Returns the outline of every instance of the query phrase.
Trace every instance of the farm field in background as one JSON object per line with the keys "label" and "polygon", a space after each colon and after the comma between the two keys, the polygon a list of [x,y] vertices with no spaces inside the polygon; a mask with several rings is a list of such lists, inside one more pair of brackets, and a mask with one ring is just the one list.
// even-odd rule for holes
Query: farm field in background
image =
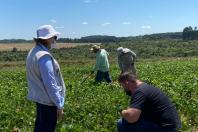
{"label": "farm field in background", "polygon": [[[33,46],[34,48],[35,43],[3,43],[5,44],[1,43],[0,44],[0,51],[11,51],[14,49],[12,48],[17,48],[17,50],[22,51],[27,51],[31,49]],[[94,44],[92,43],[57,43],[57,47],[58,49],[61,48],[69,48],[74,47],[80,45],[89,45]],[[95,44],[99,44],[101,43],[93,43]]]}
{"label": "farm field in background", "polygon": [[[164,58],[191,57],[197,57],[198,55],[197,49],[198,47],[198,41],[189,41],[167,40],[155,40],[157,41],[149,40],[136,40],[132,41],[128,41],[112,43],[103,43],[102,42],[101,47],[106,49],[109,53],[110,54],[109,59],[117,59],[116,50],[119,46],[126,47],[133,50],[137,55],[138,59],[145,58],[143,59],[160,58]],[[70,43],[71,45],[69,48],[69,44],[58,44],[57,43],[58,47],[63,46],[67,46],[67,48],[55,49],[51,50],[52,54],[54,55],[57,60],[80,60],[95,59],[95,55],[94,54],[90,52],[91,45],[89,44],[97,44],[95,43]],[[21,51],[19,47],[16,47],[18,51],[14,50],[13,49],[12,44],[5,45],[4,49],[1,43],[0,48],[2,48],[2,50],[7,50],[5,51],[1,51],[0,49],[0,61],[10,61],[8,62],[17,61],[23,61],[27,58],[28,51],[23,51],[25,48]],[[33,47],[33,43],[29,48],[29,49]],[[17,44],[21,47],[23,45]],[[9,46],[11,46],[9,51]],[[28,45],[27,43],[25,46]],[[99,44],[101,43],[96,43]]]}
{"label": "farm field in background", "polygon": [[[99,131],[116,132],[116,122],[120,117],[120,111],[128,106],[129,102],[129,98],[125,95],[116,80],[120,72],[115,62],[111,63],[110,72],[114,82],[110,84],[103,83],[99,85],[94,84],[94,76],[90,77],[85,83],[79,84],[89,73],[92,67],[92,64],[72,64],[74,65],[61,64],[61,68],[67,89],[65,107],[64,109],[65,113],[64,119],[58,123],[57,132],[76,131]],[[175,104],[181,118],[183,127],[181,131],[198,132],[198,59],[194,58],[190,59],[170,60],[152,61],[142,60],[138,61],[137,66],[138,74],[140,79],[159,87],[161,89],[168,95]],[[33,130],[35,114],[35,104],[26,100],[27,89],[27,85],[24,65],[17,67],[1,68],[0,73],[0,98],[1,96],[0,105],[1,110],[0,113],[0,131],[6,132],[15,129],[19,129],[23,132],[28,132]],[[78,92],[76,91],[76,87],[78,88]]]}

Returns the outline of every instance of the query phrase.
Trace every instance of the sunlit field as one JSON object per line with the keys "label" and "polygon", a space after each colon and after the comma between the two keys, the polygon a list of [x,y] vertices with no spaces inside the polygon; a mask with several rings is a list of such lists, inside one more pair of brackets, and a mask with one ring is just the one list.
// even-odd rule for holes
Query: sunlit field
{"label": "sunlit field", "polygon": [[[144,81],[154,85],[158,87],[167,94],[175,105],[182,121],[182,131],[193,132],[198,132],[198,64],[197,53],[198,41],[192,41],[188,42],[182,41],[172,41],[168,40],[154,41],[136,40],[138,41],[129,41],[117,43],[108,43],[100,45],[109,52],[110,72],[113,80],[112,84],[103,83],[98,85],[94,83],[94,76],[87,77],[92,69],[95,62],[95,55],[89,51],[91,43],[75,44],[57,44],[58,48],[51,51],[60,64],[67,90],[64,110],[65,112],[65,116],[63,120],[57,124],[57,132],[80,131],[116,132],[116,122],[120,117],[120,111],[129,105],[129,98],[126,96],[117,82],[117,78],[120,73],[117,62],[116,49],[120,46],[127,47],[133,50],[137,55],[136,64],[139,78]],[[29,49],[35,45],[33,44],[9,44],[4,46],[0,44],[1,50],[7,50],[5,51],[0,51],[0,105],[1,109],[0,114],[0,131],[5,132],[15,130],[19,130],[22,132],[26,132],[33,131],[35,116],[35,104],[26,99],[27,91],[27,86],[25,64],[25,60]],[[16,46],[17,51],[13,51],[13,46]],[[81,83],[86,77],[88,79]]]}
{"label": "sunlit field", "polygon": [[[17,50],[22,51],[27,51],[31,49],[33,46],[34,48],[35,43],[18,43],[20,44],[16,43],[9,43],[11,44],[4,43],[0,43],[0,51],[11,51],[14,49],[12,48],[17,48]],[[57,43],[57,47],[58,49],[61,48],[69,48],[74,47],[80,45],[89,45],[94,44],[92,43]],[[101,43],[93,43],[95,44],[99,44]]]}
{"label": "sunlit field", "polygon": [[[104,83],[97,85],[94,82],[94,76],[90,76],[84,83],[80,83],[88,76],[93,63],[85,64],[78,63],[69,65],[62,63],[61,67],[67,89],[65,105],[64,109],[65,113],[64,119],[58,123],[57,132],[76,131],[99,131],[116,132],[116,122],[120,117],[119,112],[129,105],[129,98],[123,93],[122,89],[118,84],[116,80],[120,72],[116,62],[111,62],[110,72],[113,79],[113,84],[108,84]],[[139,78],[162,89],[171,99],[174,103],[179,113],[183,126],[182,131],[196,132],[198,123],[198,71],[198,60],[194,58],[192,59],[164,60],[161,61],[141,60],[137,63],[137,67]],[[25,132],[33,131],[35,116],[35,104],[26,100],[27,88],[27,84],[24,65],[21,66],[7,67],[0,68],[0,97],[1,95],[0,105],[1,109],[0,114],[0,131],[7,132],[7,131],[18,130]]]}

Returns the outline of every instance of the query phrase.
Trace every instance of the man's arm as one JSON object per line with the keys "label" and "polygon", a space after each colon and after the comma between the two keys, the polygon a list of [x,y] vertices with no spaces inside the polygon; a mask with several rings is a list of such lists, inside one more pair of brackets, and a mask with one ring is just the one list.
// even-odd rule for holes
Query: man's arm
{"label": "man's arm", "polygon": [[120,70],[124,70],[122,68],[122,60],[120,59],[122,59],[119,55],[118,58],[118,63]]}
{"label": "man's arm", "polygon": [[130,50],[129,54],[131,55],[131,60],[134,64],[136,59],[136,54],[132,51]]}
{"label": "man's arm", "polygon": [[59,86],[58,86],[55,78],[53,65],[52,62],[53,64],[51,57],[50,57],[47,55],[43,56],[39,61],[39,68],[43,82],[43,83],[48,94],[50,98],[57,107],[57,108],[62,109],[63,109],[64,102],[64,98],[59,94]]}
{"label": "man's arm", "polygon": [[49,96],[53,102],[57,107],[57,119],[60,120],[62,119],[64,114],[63,109],[64,103],[64,99],[59,93],[59,88],[56,81],[54,73],[54,70],[51,58],[48,56],[46,55],[40,59],[39,62],[39,67],[41,75],[41,76],[43,80],[44,85]]}
{"label": "man's arm", "polygon": [[126,120],[128,121],[126,122],[132,123],[136,123],[134,122],[138,121],[139,118],[141,113],[141,110],[134,108],[129,108],[125,110],[124,109],[121,113],[121,116]]}
{"label": "man's arm", "polygon": [[121,112],[122,117],[130,123],[136,123],[134,122],[138,121],[139,118],[141,114],[143,109],[144,109],[145,103],[146,98],[144,93],[138,90],[135,90],[137,91],[133,94],[132,99],[131,105],[130,105],[128,109],[122,111],[122,114]]}
{"label": "man's arm", "polygon": [[93,69],[93,71],[98,71],[99,69],[101,60],[100,59],[100,55],[98,53],[96,56],[96,63]]}

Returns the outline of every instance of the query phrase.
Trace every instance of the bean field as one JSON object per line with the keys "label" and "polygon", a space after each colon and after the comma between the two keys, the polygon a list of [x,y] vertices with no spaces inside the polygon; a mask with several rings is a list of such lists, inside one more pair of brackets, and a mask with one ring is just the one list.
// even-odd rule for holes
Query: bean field
{"label": "bean field", "polygon": [[[88,77],[89,73],[92,68],[92,64],[66,64],[62,63],[61,66],[62,73],[66,84],[66,97],[64,110],[65,114],[64,119],[58,123],[57,132],[62,132],[73,131],[71,132],[93,131],[116,132],[116,122],[120,117],[120,111],[128,107],[130,98],[126,96],[122,89],[117,82],[117,78],[120,72],[116,63],[115,62],[110,65],[110,73],[113,80],[113,84],[105,84],[107,83],[97,84],[94,83],[94,76]],[[144,60],[137,62],[138,77],[142,80],[158,87],[168,95],[174,103],[182,121],[182,131],[194,132],[198,131],[198,60],[194,58],[189,59],[159,60],[158,61]],[[6,67],[0,69],[0,109],[0,131],[5,132],[20,130],[22,132],[28,132],[33,131],[35,116],[35,104],[26,99],[27,90],[27,86],[25,66],[23,64],[22,66],[6,68]]]}

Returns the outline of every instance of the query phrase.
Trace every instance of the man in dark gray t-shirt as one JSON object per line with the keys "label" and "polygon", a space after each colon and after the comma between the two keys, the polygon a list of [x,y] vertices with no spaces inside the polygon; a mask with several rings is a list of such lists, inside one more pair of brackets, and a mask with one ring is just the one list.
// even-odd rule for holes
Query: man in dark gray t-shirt
{"label": "man in dark gray t-shirt", "polygon": [[119,76],[119,82],[122,86],[127,94],[127,95],[131,96],[131,102],[129,108],[126,109],[121,112],[122,120],[121,118],[118,122],[118,131],[121,132],[133,131],[142,132],[146,131],[147,132],[151,131],[154,132],[176,132],[180,127],[181,129],[181,122],[179,118],[176,110],[174,106],[169,99],[168,96],[159,89],[155,87],[141,81],[136,78],[136,76],[131,73],[124,73]]}

